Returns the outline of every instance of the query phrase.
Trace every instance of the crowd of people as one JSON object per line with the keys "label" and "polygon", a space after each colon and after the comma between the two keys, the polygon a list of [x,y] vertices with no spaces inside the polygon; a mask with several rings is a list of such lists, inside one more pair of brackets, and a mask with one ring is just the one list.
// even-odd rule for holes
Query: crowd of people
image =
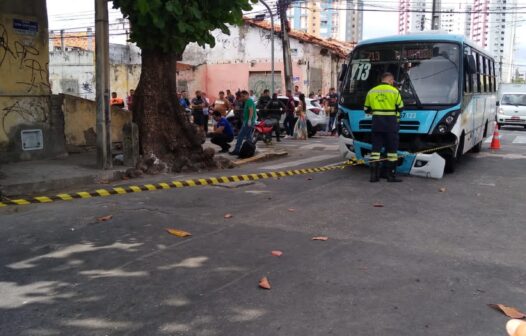
{"label": "crowd of people", "polygon": [[[285,94],[286,98],[281,95],[280,89],[271,95],[269,90],[265,89],[258,99],[253,90],[239,90],[234,94],[230,89],[218,92],[218,97],[212,102],[204,91],[197,90],[194,97],[190,98],[188,92],[183,90],[177,93],[180,106],[186,110],[193,123],[202,129],[203,133],[211,138],[211,142],[219,146],[222,153],[228,152],[237,132],[237,140],[234,150],[229,153],[237,156],[244,140],[251,139],[256,121],[259,119],[271,124],[277,141],[281,142],[281,132],[280,121],[285,114],[283,125],[285,130],[285,138],[289,138],[305,140],[308,138],[307,106],[305,94],[300,91],[299,86],[295,86],[293,90],[287,90]],[[317,99],[327,117],[326,132],[332,132],[336,118],[338,94],[332,87],[327,94],[323,96],[321,88],[317,93],[309,92],[308,99]],[[118,107],[132,109],[133,103],[134,90],[130,90],[125,100],[119,97],[116,92],[112,92],[110,104]],[[212,120],[213,129],[209,132],[210,116]],[[233,111],[233,115],[227,116],[229,111]]]}
{"label": "crowd of people", "polygon": [[[178,92],[179,103],[188,113],[193,123],[202,129],[205,134],[211,138],[211,142],[219,146],[222,153],[228,152],[234,139],[235,134],[237,131],[237,141],[230,155],[238,155],[243,142],[247,139],[251,139],[256,121],[260,119],[272,124],[276,140],[281,142],[280,120],[285,113],[284,123],[285,137],[290,138],[304,140],[308,139],[307,119],[306,114],[307,110],[306,95],[300,91],[299,87],[295,86],[294,90],[287,90],[285,95],[287,99],[279,98],[280,90],[271,95],[269,90],[265,89],[258,99],[253,90],[239,90],[234,94],[230,89],[218,92],[218,97],[212,102],[208,97],[205,91],[197,90],[194,97],[190,99],[187,91]],[[331,88],[327,94],[323,95],[321,90],[309,93],[308,98],[318,100],[326,114],[328,119],[325,131],[332,132],[336,117],[338,96],[335,89]],[[209,121],[211,115],[213,128],[209,131]],[[232,109],[234,115],[227,116]]]}

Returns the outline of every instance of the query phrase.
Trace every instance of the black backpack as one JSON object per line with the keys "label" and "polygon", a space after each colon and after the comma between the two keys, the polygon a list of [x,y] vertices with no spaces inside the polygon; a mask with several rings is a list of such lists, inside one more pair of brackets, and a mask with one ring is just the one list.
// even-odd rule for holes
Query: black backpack
{"label": "black backpack", "polygon": [[239,152],[239,158],[243,159],[252,157],[255,154],[256,146],[253,142],[252,140],[245,140],[242,144],[242,145]]}

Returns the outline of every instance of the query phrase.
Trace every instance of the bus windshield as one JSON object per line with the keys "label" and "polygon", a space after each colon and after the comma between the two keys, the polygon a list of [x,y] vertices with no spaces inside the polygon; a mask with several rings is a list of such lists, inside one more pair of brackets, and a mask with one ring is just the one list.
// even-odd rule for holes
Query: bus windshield
{"label": "bus windshield", "polygon": [[452,43],[418,42],[377,44],[368,46],[358,47],[352,53],[349,69],[344,80],[341,93],[343,105],[353,108],[363,108],[367,92],[376,85],[380,83],[380,76],[387,71],[393,74],[399,86],[405,106],[416,106],[420,108],[424,105],[451,105],[457,103],[459,99],[460,54],[460,45]]}

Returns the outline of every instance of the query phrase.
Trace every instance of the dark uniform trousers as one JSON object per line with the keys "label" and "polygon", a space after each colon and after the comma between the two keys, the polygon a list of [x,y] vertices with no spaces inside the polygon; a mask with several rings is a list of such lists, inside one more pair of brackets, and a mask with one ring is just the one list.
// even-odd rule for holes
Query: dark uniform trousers
{"label": "dark uniform trousers", "polygon": [[397,116],[384,116],[374,115],[373,111],[372,124],[372,145],[371,160],[379,160],[383,147],[387,155],[388,161],[397,161],[397,153],[399,141],[399,124]]}

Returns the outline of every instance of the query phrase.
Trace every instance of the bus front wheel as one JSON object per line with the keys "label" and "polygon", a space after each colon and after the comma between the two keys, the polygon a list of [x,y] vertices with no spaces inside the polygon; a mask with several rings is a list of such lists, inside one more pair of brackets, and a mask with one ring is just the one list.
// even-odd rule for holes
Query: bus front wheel
{"label": "bus front wheel", "polygon": [[455,172],[456,166],[457,164],[460,160],[463,154],[464,142],[464,134],[462,134],[458,145],[455,154],[451,153],[445,154],[443,156],[446,162],[445,163],[445,167],[444,172],[448,174],[453,173]]}

